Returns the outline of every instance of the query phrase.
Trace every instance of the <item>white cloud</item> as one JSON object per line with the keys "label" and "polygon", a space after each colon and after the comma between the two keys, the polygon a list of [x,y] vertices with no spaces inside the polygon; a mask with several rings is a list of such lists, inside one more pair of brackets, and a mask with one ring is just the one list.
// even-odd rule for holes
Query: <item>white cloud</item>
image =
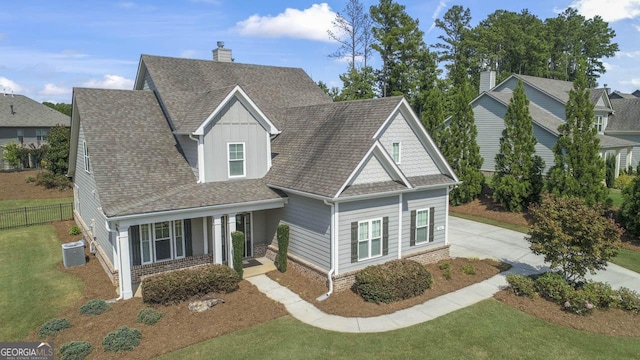
{"label": "white cloud", "polygon": [[640,25],[633,25],[636,30],[640,32]]}
{"label": "white cloud", "polygon": [[635,78],[628,80],[624,80],[620,81],[621,84],[626,85],[632,85],[636,87],[640,87],[640,78]]}
{"label": "white cloud", "polygon": [[200,52],[196,50],[192,50],[188,49],[189,50],[184,50],[181,52],[179,57],[184,58],[196,58],[196,57],[199,53]]}
{"label": "white cloud", "polygon": [[22,93],[25,89],[24,87],[20,85],[15,82],[4,77],[0,77],[0,90],[5,91],[8,93],[12,92],[18,94],[18,93]]}
{"label": "white cloud", "polygon": [[588,18],[592,18],[597,15],[600,15],[604,21],[613,22],[625,19],[632,19],[640,16],[640,0],[574,0],[569,6],[578,10],[580,14]]}
{"label": "white cloud", "polygon": [[133,89],[134,81],[133,79],[128,79],[124,77],[117,75],[113,75],[107,74],[101,79],[92,79],[81,84],[86,87],[96,88],[117,89]]}
{"label": "white cloud", "polygon": [[604,61],[602,61],[602,63],[606,71],[609,71],[615,68],[615,65],[611,63]]}
{"label": "white cloud", "polygon": [[42,95],[58,96],[59,95],[70,95],[72,91],[72,89],[59,86],[56,85],[51,83],[47,83],[42,90],[38,92]]}
{"label": "white cloud", "polygon": [[[339,63],[341,63],[350,64],[352,59],[350,55],[344,55],[346,56],[338,57],[337,57],[335,61]],[[359,55],[356,55],[355,59],[356,63],[360,63],[364,61],[364,57]]]}
{"label": "white cloud", "polygon": [[326,31],[332,28],[332,22],[336,16],[327,3],[313,4],[310,8],[302,10],[287,8],[284,12],[274,16],[268,16],[252,15],[248,19],[238,22],[235,27],[236,31],[245,36],[272,37],[283,37],[307,39],[321,41],[332,42]]}
{"label": "white cloud", "polygon": [[434,29],[436,25],[435,21],[439,18],[441,11],[447,6],[446,2],[448,1],[444,0],[441,0],[438,5],[432,16],[433,22],[429,29],[428,29],[426,33],[428,34],[429,33]]}
{"label": "white cloud", "polygon": [[633,59],[640,58],[640,50],[635,50],[637,51],[620,51],[616,53],[616,57],[623,58],[629,58]]}

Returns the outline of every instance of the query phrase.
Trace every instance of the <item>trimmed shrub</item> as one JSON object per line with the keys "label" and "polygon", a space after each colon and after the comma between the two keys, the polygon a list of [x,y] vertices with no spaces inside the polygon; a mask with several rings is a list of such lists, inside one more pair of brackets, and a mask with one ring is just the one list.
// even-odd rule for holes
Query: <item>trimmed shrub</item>
{"label": "trimmed shrub", "polygon": [[233,268],[237,273],[239,278],[242,279],[243,275],[243,265],[242,263],[243,253],[242,249],[244,248],[245,236],[241,231],[236,231],[231,234],[232,238],[233,252]]}
{"label": "trimmed shrub", "polygon": [[628,311],[635,313],[640,313],[640,294],[634,291],[624,287],[621,287],[617,292],[617,304],[619,308],[623,310]]}
{"label": "trimmed shrub", "polygon": [[144,308],[139,311],[136,318],[136,323],[142,323],[146,325],[153,325],[159,321],[165,314],[159,311],[152,308]]}
{"label": "trimmed shrub", "polygon": [[276,260],[276,266],[279,271],[284,273],[287,269],[287,257],[289,241],[289,226],[285,224],[282,224],[277,227],[278,252]]}
{"label": "trimmed shrub", "polygon": [[638,175],[631,183],[622,190],[623,203],[622,204],[619,213],[626,230],[630,233],[636,235],[640,235],[640,216],[637,215],[640,213],[640,175]]}
{"label": "trimmed shrub", "polygon": [[631,175],[625,174],[620,174],[615,180],[615,188],[618,189],[623,190],[633,181],[635,177]]}
{"label": "trimmed shrub", "polygon": [[92,300],[88,302],[81,306],[80,312],[85,315],[99,315],[112,308],[107,304],[105,300],[98,299],[96,300]]}
{"label": "trimmed shrub", "polygon": [[212,264],[191,269],[180,270],[157,275],[145,279],[142,283],[142,295],[144,303],[154,303],[161,304],[178,303],[194,296],[200,296],[212,292],[232,292],[238,289],[238,284],[241,280],[236,272],[227,266]]}
{"label": "trimmed shrub", "polygon": [[33,176],[28,176],[25,178],[25,182],[28,183],[32,183],[36,181],[36,178]]}
{"label": "trimmed shrub", "polygon": [[90,342],[84,341],[74,341],[67,343],[63,344],[60,348],[59,353],[61,356],[61,360],[82,360],[92,352],[93,348]]}
{"label": "trimmed shrub", "polygon": [[76,225],[72,225],[74,226],[71,226],[69,231],[69,235],[74,236],[82,234],[80,228]]}
{"label": "trimmed shrub", "polygon": [[612,289],[610,285],[606,283],[600,282],[587,282],[582,289],[589,300],[591,302],[598,308],[604,309],[613,308],[617,307],[618,301],[618,295],[616,291]]}
{"label": "trimmed shrub", "polygon": [[67,319],[63,318],[53,319],[43,324],[39,329],[38,333],[39,337],[43,338],[55,335],[61,330],[66,329],[71,327],[71,323]]}
{"label": "trimmed shrub", "polygon": [[475,275],[476,273],[475,267],[471,264],[469,263],[462,265],[462,271],[464,274],[471,275]]}
{"label": "trimmed shrub", "polygon": [[110,351],[114,352],[123,351],[128,351],[132,350],[140,344],[141,332],[137,329],[132,329],[125,326],[121,326],[118,330],[111,332],[104,337],[102,343],[105,351]]}
{"label": "trimmed shrub", "polygon": [[540,296],[557,303],[563,303],[574,290],[572,286],[568,284],[562,275],[552,272],[547,272],[540,276],[535,281],[535,288]]}
{"label": "trimmed shrub", "polygon": [[595,307],[588,295],[588,294],[581,290],[573,290],[566,294],[566,299],[564,303],[563,310],[571,312],[580,315],[587,315],[592,313]]}
{"label": "trimmed shrub", "polygon": [[613,188],[615,184],[615,173],[616,159],[615,155],[609,153],[606,155],[605,166],[606,164],[605,181],[607,188]]}
{"label": "trimmed shrub", "polygon": [[522,296],[533,297],[535,294],[535,285],[534,280],[529,277],[521,275],[513,274],[508,274],[506,277],[510,289],[518,296]]}
{"label": "trimmed shrub", "polygon": [[451,269],[451,265],[449,261],[442,261],[438,266],[441,271],[442,271],[442,275],[445,280],[451,280],[452,276]]}
{"label": "trimmed shrub", "polygon": [[360,295],[366,301],[377,303],[389,303],[418,296],[431,286],[433,280],[431,275],[422,264],[416,262],[411,260],[396,260],[380,265],[370,266],[357,273],[355,277],[354,291]]}

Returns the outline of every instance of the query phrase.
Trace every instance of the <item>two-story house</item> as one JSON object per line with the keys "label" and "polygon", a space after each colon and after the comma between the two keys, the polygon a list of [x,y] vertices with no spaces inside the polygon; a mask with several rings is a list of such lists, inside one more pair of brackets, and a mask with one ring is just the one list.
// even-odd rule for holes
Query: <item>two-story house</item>
{"label": "two-story house", "polygon": [[70,119],[69,117],[59,112],[25,96],[4,93],[0,95],[0,170],[7,170],[11,169],[11,165],[3,160],[3,151],[2,146],[12,143],[19,144],[26,147],[32,145],[38,147],[47,142],[46,138],[51,128],[57,125],[61,125],[69,127]]}
{"label": "two-story house", "polygon": [[[121,297],[130,298],[136,283],[145,275],[208,263],[232,265],[232,251],[242,251],[244,257],[274,257],[277,250],[276,228],[281,223],[290,225],[289,261],[302,268],[311,278],[323,281],[331,290],[349,287],[357,270],[397,258],[411,258],[425,262],[448,258],[447,221],[449,190],[458,180],[404,98],[398,97],[335,103],[300,69],[233,63],[228,49],[217,48],[212,61],[142,55],[133,91],[74,88],[70,172],[75,184],[75,216],[108,273],[119,282]],[[231,249],[230,233],[237,230],[244,232],[246,241],[242,249]]]}
{"label": "two-story house", "polygon": [[[569,93],[573,87],[573,82],[513,74],[496,86],[495,81],[495,71],[486,71],[481,73],[480,86],[480,95],[473,100],[471,104],[474,112],[475,122],[478,130],[477,141],[480,148],[480,153],[484,160],[481,171],[495,172],[495,157],[499,150],[499,143],[504,127],[504,118],[514,90],[519,80],[523,83],[526,95],[530,102],[529,109],[533,121],[534,135],[538,141],[535,147],[536,154],[542,157],[546,164],[545,173],[554,163],[553,148],[559,135],[558,127],[565,122],[566,105],[569,99]],[[600,152],[603,157],[609,153],[616,155],[616,177],[623,169],[638,163],[633,161],[633,150],[638,148],[638,139],[626,138],[610,132],[621,124],[619,113],[609,98],[606,89],[591,89],[591,101],[594,105],[595,117],[594,122],[600,141]]]}

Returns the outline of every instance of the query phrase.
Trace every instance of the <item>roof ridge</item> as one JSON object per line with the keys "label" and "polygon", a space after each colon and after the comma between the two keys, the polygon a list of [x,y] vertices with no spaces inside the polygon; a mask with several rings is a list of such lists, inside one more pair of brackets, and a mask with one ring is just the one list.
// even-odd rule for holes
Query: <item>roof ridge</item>
{"label": "roof ridge", "polygon": [[204,59],[198,59],[186,58],[171,56],[157,55],[145,54],[141,54],[141,59],[142,57],[151,58],[161,58],[177,60],[184,61],[190,61],[211,64],[225,64],[222,66],[235,65],[244,66],[248,67],[267,68],[292,69],[304,70],[299,67],[283,66],[269,65],[255,64],[236,62],[226,62],[216,61]]}

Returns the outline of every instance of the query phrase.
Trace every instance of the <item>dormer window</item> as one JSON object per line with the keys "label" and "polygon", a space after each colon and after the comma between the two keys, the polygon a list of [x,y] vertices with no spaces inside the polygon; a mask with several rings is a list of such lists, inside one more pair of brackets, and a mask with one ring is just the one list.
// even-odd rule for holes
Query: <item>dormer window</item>
{"label": "dormer window", "polygon": [[230,178],[235,177],[244,177],[246,172],[245,162],[245,158],[244,143],[228,143],[228,172]]}
{"label": "dormer window", "polygon": [[597,131],[599,134],[603,134],[606,127],[606,117],[602,116],[596,116],[595,126]]}

